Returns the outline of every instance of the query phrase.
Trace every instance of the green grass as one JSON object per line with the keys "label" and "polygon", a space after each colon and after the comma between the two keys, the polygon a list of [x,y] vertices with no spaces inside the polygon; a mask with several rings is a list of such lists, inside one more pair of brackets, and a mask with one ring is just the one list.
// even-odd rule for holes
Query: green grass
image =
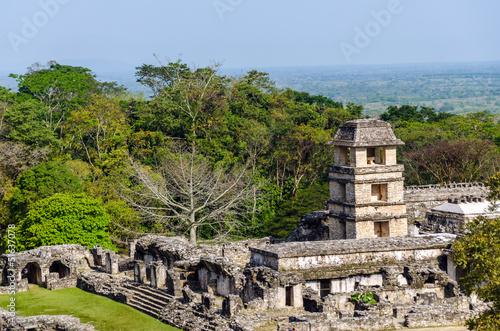
{"label": "green grass", "polygon": [[[99,331],[129,331],[180,330],[158,321],[152,317],[136,310],[128,306],[114,301],[105,297],[89,293],[76,288],[65,289],[52,291],[36,286],[30,285],[30,290],[27,292],[20,292],[15,295],[16,309],[21,316],[45,315],[70,315],[80,318],[81,322],[92,324]],[[0,295],[0,307],[7,309],[7,305],[10,299],[10,295]]]}

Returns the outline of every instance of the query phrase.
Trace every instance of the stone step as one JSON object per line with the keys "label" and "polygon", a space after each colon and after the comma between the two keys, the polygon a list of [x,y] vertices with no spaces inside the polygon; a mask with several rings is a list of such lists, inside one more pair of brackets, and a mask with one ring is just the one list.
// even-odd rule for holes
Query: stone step
{"label": "stone step", "polygon": [[128,289],[130,289],[128,290],[139,292],[151,297],[151,296],[163,301],[170,302],[176,299],[174,297],[163,291],[149,287],[141,285],[136,285],[128,284],[124,287]]}
{"label": "stone step", "polygon": [[135,309],[140,311],[151,316],[155,318],[158,318],[158,314],[152,310],[145,307],[140,304],[139,304],[132,302],[134,300],[132,300],[127,303],[127,304]]}
{"label": "stone step", "polygon": [[146,293],[134,291],[131,291],[133,296],[131,298],[145,300],[153,303],[161,307],[167,306],[166,305],[170,302],[172,301],[168,300],[165,300],[156,298],[151,296]]}
{"label": "stone step", "polygon": [[135,296],[130,300],[128,301],[132,302],[139,303],[143,305],[144,306],[156,311],[161,311],[165,306],[165,304],[161,303],[155,302],[147,298]]}

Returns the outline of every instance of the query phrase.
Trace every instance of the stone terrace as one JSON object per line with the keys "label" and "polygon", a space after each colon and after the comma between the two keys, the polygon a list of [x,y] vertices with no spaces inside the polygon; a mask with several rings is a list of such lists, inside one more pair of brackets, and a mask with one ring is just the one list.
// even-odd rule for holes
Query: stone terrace
{"label": "stone terrace", "polygon": [[254,248],[250,248],[252,255],[250,263],[257,265],[262,265],[270,267],[276,270],[283,269],[305,269],[317,267],[340,267],[352,264],[385,262],[400,263],[435,259],[442,254],[442,250],[446,248],[452,243],[456,236],[449,234],[433,234],[413,237],[392,237],[326,241],[304,242],[292,242],[270,245],[265,250]]}

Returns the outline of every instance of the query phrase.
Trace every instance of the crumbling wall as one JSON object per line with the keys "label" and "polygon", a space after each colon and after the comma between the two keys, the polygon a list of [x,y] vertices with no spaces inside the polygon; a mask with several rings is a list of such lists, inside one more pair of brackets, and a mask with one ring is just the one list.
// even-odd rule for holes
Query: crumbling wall
{"label": "crumbling wall", "polygon": [[330,240],[330,229],[328,221],[328,211],[315,211],[302,216],[297,224],[297,226],[293,231],[287,240],[288,241],[307,241]]}
{"label": "crumbling wall", "polygon": [[154,261],[160,261],[169,269],[173,268],[175,262],[183,260],[199,259],[201,257],[211,257],[222,256],[222,247],[218,246],[198,245],[183,241],[178,238],[168,237],[153,235],[149,235],[139,238],[136,243],[135,256],[135,260],[141,260],[145,262],[147,272],[149,273],[149,264]]}
{"label": "crumbling wall", "polygon": [[222,257],[214,258],[209,258],[205,257],[200,259],[198,266],[198,277],[201,290],[209,292],[209,293],[224,296],[231,294],[239,295],[243,289],[244,279],[243,268],[233,261],[227,258]]}
{"label": "crumbling wall", "polygon": [[83,246],[71,244],[66,245],[44,246],[34,249],[26,251],[2,255],[1,259],[2,279],[2,284],[5,286],[10,282],[9,277],[13,278],[15,283],[19,284],[24,278],[30,283],[37,284],[41,286],[46,286],[59,289],[59,288],[74,287],[76,281],[77,269],[88,269],[93,260],[88,248]]}
{"label": "crumbling wall", "polygon": [[483,183],[450,183],[452,184],[438,185],[431,185],[409,186],[405,187],[404,192],[404,200],[406,203],[407,215],[409,224],[414,224],[415,221],[420,221],[424,219],[427,211],[437,206],[447,202],[449,198],[459,198],[466,195],[483,196],[487,194],[488,190]]}
{"label": "crumbling wall", "polygon": [[82,324],[79,319],[68,315],[42,315],[23,317],[15,315],[13,317],[12,313],[0,308],[0,329],[3,330],[29,331],[33,330],[44,331],[50,331],[54,330],[61,331],[95,331],[95,328],[90,324]]}
{"label": "crumbling wall", "polygon": [[250,252],[249,247],[253,247],[262,248],[275,242],[276,239],[271,237],[266,237],[258,239],[250,239],[239,241],[229,242],[222,244],[222,256],[244,265],[249,261],[251,256]]}
{"label": "crumbling wall", "polygon": [[242,295],[243,302],[250,308],[255,310],[278,309],[284,308],[285,306],[302,307],[302,282],[294,275],[281,273],[266,267],[255,267],[247,266],[244,271],[245,279],[245,283]]}

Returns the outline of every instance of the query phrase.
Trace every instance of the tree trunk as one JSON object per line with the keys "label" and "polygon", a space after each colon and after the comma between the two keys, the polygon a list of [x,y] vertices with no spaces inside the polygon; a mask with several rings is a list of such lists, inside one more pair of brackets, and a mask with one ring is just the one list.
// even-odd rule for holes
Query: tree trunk
{"label": "tree trunk", "polygon": [[197,233],[196,235],[197,226],[193,225],[190,229],[190,242],[194,244],[196,244],[197,240]]}

